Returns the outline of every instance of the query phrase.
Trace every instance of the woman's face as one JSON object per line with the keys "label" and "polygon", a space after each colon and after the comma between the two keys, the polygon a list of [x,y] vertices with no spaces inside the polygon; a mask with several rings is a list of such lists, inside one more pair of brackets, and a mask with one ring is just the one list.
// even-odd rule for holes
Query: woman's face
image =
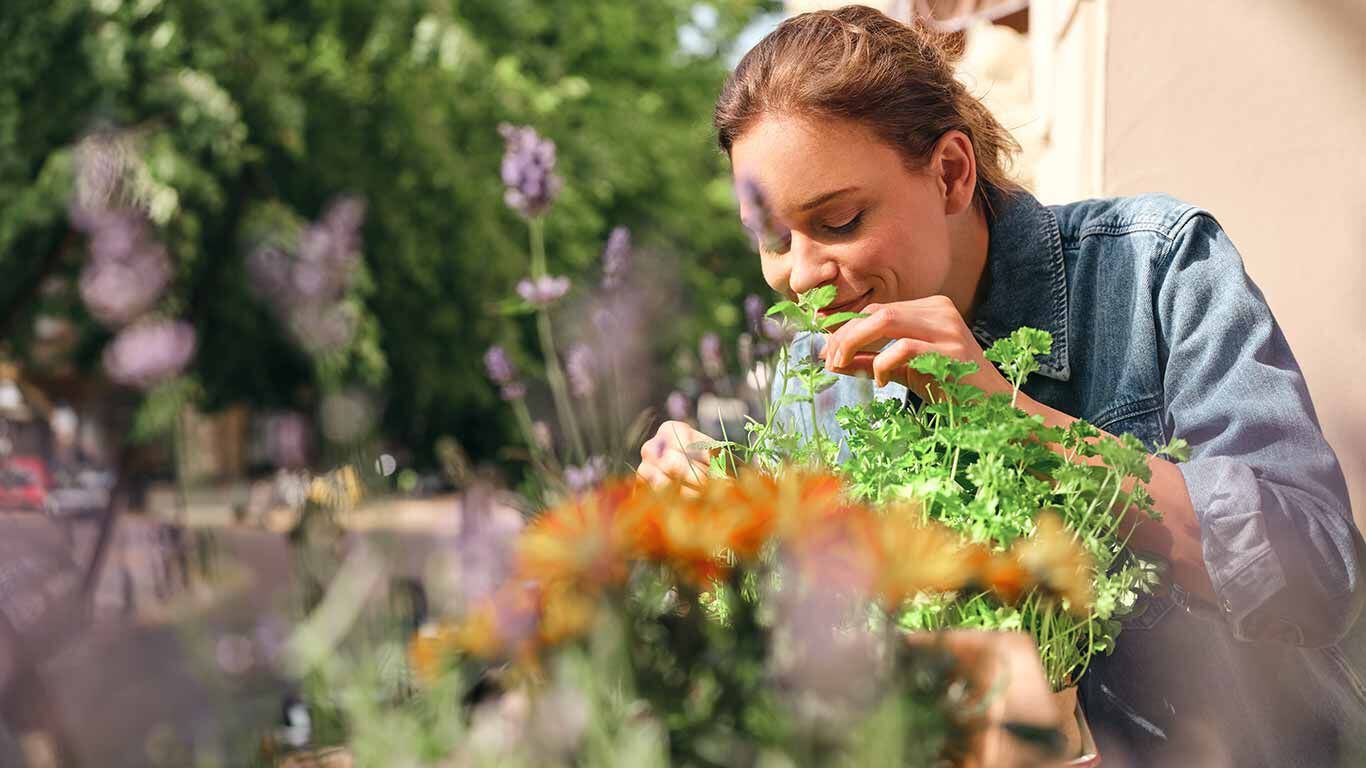
{"label": "woman's face", "polygon": [[[884,304],[942,294],[952,297],[965,315],[982,265],[964,264],[953,256],[964,238],[961,223],[955,220],[964,206],[954,196],[953,168],[947,168],[939,150],[921,173],[908,170],[900,154],[858,123],[840,120],[815,121],[781,116],[766,116],[738,138],[732,146],[731,156],[735,178],[757,182],[773,215],[791,229],[790,243],[775,250],[761,249],[763,272],[770,287],[789,297],[829,283],[837,287],[836,299],[825,312],[858,311],[870,303]],[[970,176],[974,171],[969,148],[966,162]],[[742,210],[744,220],[753,220],[752,211]]]}

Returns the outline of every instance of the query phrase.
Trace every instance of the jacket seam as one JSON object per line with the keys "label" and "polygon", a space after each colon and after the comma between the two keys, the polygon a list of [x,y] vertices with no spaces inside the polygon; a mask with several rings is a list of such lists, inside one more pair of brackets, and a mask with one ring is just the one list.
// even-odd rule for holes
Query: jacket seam
{"label": "jacket seam", "polygon": [[1102,428],[1119,420],[1162,410],[1162,400],[1157,396],[1146,396],[1141,398],[1133,399],[1107,409],[1090,421],[1098,427]]}

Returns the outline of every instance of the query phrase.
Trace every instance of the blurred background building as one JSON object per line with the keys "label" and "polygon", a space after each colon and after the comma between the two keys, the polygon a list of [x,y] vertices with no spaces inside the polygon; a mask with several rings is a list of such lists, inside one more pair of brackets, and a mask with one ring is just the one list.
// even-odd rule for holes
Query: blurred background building
{"label": "blurred background building", "polygon": [[[1304,370],[1321,422],[1346,471],[1359,525],[1366,521],[1366,227],[1366,156],[1361,151],[1366,131],[1366,3],[1355,0],[1297,2],[1058,0],[876,0],[867,3],[906,20],[912,12],[927,15],[949,30],[964,29],[962,76],[1015,134],[1025,148],[1016,172],[1044,203],[1162,191],[1212,211],[1242,253],[1247,270],[1266,295]],[[837,6],[844,3],[789,0],[790,13]]]}

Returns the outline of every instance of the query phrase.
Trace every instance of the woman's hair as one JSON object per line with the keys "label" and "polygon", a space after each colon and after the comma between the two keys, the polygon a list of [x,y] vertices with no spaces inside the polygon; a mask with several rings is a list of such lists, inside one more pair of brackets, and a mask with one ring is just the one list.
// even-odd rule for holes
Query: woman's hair
{"label": "woman's hair", "polygon": [[922,170],[938,140],[949,130],[961,130],[971,141],[977,161],[976,199],[988,209],[987,193],[1019,190],[1006,171],[1020,146],[987,109],[954,76],[952,55],[947,48],[945,37],[920,26],[908,26],[866,6],[846,6],[836,10],[805,13],[786,20],[745,55],[726,82],[718,98],[713,120],[721,149],[729,155],[735,141],[764,115],[779,114],[815,118],[843,118],[862,124],[888,144],[898,149],[910,170]]}

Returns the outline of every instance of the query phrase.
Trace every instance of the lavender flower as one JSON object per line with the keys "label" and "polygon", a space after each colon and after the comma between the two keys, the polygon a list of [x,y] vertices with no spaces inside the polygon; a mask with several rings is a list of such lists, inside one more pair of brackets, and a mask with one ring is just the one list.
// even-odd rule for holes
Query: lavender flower
{"label": "lavender flower", "polygon": [[496,384],[500,385],[500,395],[504,401],[518,400],[524,398],[526,394],[525,386],[518,378],[516,369],[504,349],[500,346],[494,346],[489,348],[484,357],[484,363],[491,380]]}
{"label": "lavender flower", "polygon": [[[779,345],[784,346],[791,341],[791,335],[781,322],[772,317],[766,316],[765,306],[763,300],[759,296],[751,294],[744,301],[744,310],[750,329],[759,339]],[[766,357],[772,350],[772,344],[761,343],[756,346],[756,351],[760,357]]]}
{"label": "lavender flower", "polygon": [[590,458],[583,466],[570,466],[565,469],[564,476],[565,483],[571,491],[578,492],[590,489],[597,485],[606,477],[607,461],[603,456],[595,456]]}
{"label": "lavender flower", "polygon": [[523,518],[515,510],[497,505],[493,488],[477,482],[465,491],[461,504],[458,535],[455,540],[455,564],[458,568],[459,597],[465,606],[474,605],[493,594],[511,575],[514,562],[514,551],[517,538],[523,526]]}
{"label": "lavender flower", "polygon": [[106,348],[103,357],[104,366],[110,378],[119,383],[143,389],[149,389],[174,377],[188,364],[196,348],[195,331],[188,324],[177,321],[151,320],[125,327]]}
{"label": "lavender flower", "polygon": [[743,212],[741,218],[744,225],[753,232],[762,248],[769,251],[780,251],[785,248],[791,237],[790,229],[772,212],[760,187],[753,179],[742,178],[737,181],[736,190]]}
{"label": "lavender flower", "polygon": [[526,397],[527,391],[524,384],[518,380],[504,385],[500,389],[500,397],[505,401],[509,401],[520,400]]}
{"label": "lavender flower", "polygon": [[506,186],[505,203],[529,219],[538,216],[549,207],[561,188],[561,180],[554,172],[556,153],[553,141],[543,138],[532,127],[501,124],[498,130],[505,140],[506,148],[501,167],[502,180]]}
{"label": "lavender flower", "polygon": [[569,277],[544,275],[535,279],[523,279],[516,285],[516,290],[519,296],[528,303],[538,308],[548,307],[566,294],[570,287]]}
{"label": "lavender flower", "polygon": [[566,355],[566,375],[568,379],[571,391],[575,397],[584,398],[591,397],[594,393],[596,386],[594,371],[595,361],[592,350],[585,344],[580,343],[573,346]]}
{"label": "lavender flower", "polygon": [[602,286],[604,290],[613,290],[622,284],[630,268],[631,254],[631,233],[626,227],[615,227],[610,234],[603,255],[603,273]]}
{"label": "lavender flower", "polygon": [[710,332],[702,336],[699,343],[699,354],[704,371],[708,377],[715,379],[720,378],[724,372],[724,361],[722,355],[722,345],[719,337],[716,333]]}
{"label": "lavender flower", "polygon": [[690,414],[690,402],[687,396],[678,390],[670,393],[666,401],[666,412],[670,420],[677,421],[688,421]]}
{"label": "lavender flower", "polygon": [[517,372],[505,349],[496,345],[487,350],[484,357],[484,363],[490,378],[497,384],[504,385],[511,383],[517,379]]}

